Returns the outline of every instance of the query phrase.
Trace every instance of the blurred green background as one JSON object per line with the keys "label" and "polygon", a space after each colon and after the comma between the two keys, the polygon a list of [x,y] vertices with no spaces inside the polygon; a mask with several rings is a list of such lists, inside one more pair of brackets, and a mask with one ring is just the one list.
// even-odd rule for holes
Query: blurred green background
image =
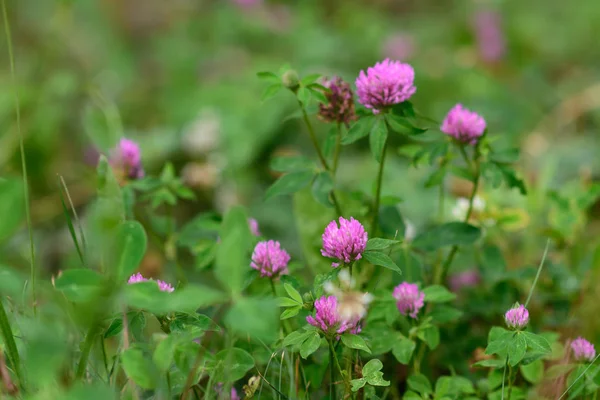
{"label": "blurred green background", "polygon": [[[287,118],[298,109],[292,96],[284,92],[265,102],[259,101],[265,83],[256,78],[257,71],[276,70],[286,62],[302,74],[339,75],[353,83],[359,71],[388,56],[409,63],[415,67],[417,92],[412,101],[420,112],[440,122],[449,108],[459,102],[483,115],[501,146],[522,148],[519,169],[531,190],[527,199],[514,191],[485,189],[483,194],[489,206],[519,210],[515,229],[497,237],[511,268],[539,262],[548,234],[564,252],[555,254],[553,262],[566,266],[546,281],[549,293],[583,300],[574,318],[589,332],[600,332],[600,322],[585,315],[597,315],[598,256],[597,219],[594,213],[595,194],[585,207],[571,204],[570,200],[584,196],[600,171],[598,130],[600,126],[600,3],[596,0],[579,0],[576,6],[568,2],[549,0],[514,1],[284,0],[78,0],[8,0],[7,9],[12,31],[16,72],[31,191],[31,205],[38,264],[48,276],[68,267],[73,253],[59,195],[57,175],[63,176],[73,201],[82,217],[95,193],[94,153],[107,153],[123,135],[140,142],[147,174],[158,174],[166,161],[172,161],[179,175],[196,193],[198,200],[180,203],[175,212],[180,224],[207,210],[223,211],[233,204],[247,205],[266,236],[277,238],[299,259],[302,253],[289,197],[262,201],[265,190],[276,177],[267,166],[274,155],[298,152],[315,156],[299,119]],[[422,188],[432,167],[409,168],[409,159],[395,151],[386,168],[384,194],[402,197],[401,212],[417,230],[430,222],[437,207],[437,190]],[[21,175],[18,137],[5,35],[0,48],[0,176],[9,178]],[[366,146],[345,147],[339,175],[341,187],[370,192],[376,166]],[[23,222],[18,234],[0,245],[0,261],[27,269],[27,233]],[[146,267],[158,275],[164,263],[162,249],[156,248],[147,255]],[[461,182],[449,180],[447,214],[451,218],[454,197],[462,195]],[[22,210],[22,203],[4,206],[3,212],[15,219]],[[321,136],[329,128],[314,120]]]}

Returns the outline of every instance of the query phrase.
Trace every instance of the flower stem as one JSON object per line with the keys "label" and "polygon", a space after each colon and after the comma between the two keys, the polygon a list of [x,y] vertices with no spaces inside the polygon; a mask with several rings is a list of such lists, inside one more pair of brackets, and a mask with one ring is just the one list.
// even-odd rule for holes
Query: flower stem
{"label": "flower stem", "polygon": [[9,323],[7,315],[2,301],[0,301],[0,330],[2,335],[3,341],[6,346],[7,354],[10,360],[12,367],[19,382],[22,387],[23,384],[21,370],[21,366],[19,354],[16,345],[11,327]]}
{"label": "flower stem", "polygon": [[330,340],[328,340],[329,345],[329,349],[330,377],[330,399],[334,399],[334,400],[338,397],[336,395],[335,382],[335,373],[333,364],[334,356],[335,352]]}
{"label": "flower stem", "polygon": [[[322,152],[320,147],[313,127],[311,123],[305,108],[302,103],[303,102],[297,101],[301,109],[304,121],[307,127],[311,141],[314,147],[322,166],[325,170],[331,172],[334,176],[335,172],[330,167],[327,162]],[[335,194],[334,189],[331,192],[331,199],[338,215],[342,217],[342,210]],[[339,157],[339,151],[337,156]],[[337,159],[335,162],[337,163]]]}
{"label": "flower stem", "polygon": [[325,170],[329,171],[330,169],[318,143],[314,129],[311,123],[305,108],[299,100],[298,102],[302,112],[303,118],[308,130],[310,138],[319,158],[322,165]]}
{"label": "flower stem", "polygon": [[[474,180],[472,190],[469,199],[469,206],[463,222],[468,223],[474,207],[474,200],[478,190],[480,179],[480,167],[478,159],[478,150],[476,146],[475,150],[474,161],[472,164],[470,161],[463,146],[460,146],[461,154],[472,171],[474,175]],[[441,269],[439,269],[434,278],[434,284],[439,284],[444,281],[454,258],[458,250],[458,246],[456,245],[451,248],[451,250]]]}
{"label": "flower stem", "polygon": [[385,158],[388,143],[386,139],[382,152],[381,161],[379,165],[378,176],[377,174],[376,191],[373,216],[370,233],[369,234],[375,237],[377,233],[377,227],[382,186],[384,165],[385,163]]}
{"label": "flower stem", "polygon": [[509,364],[508,382],[508,389],[507,400],[510,400],[512,391],[513,381],[512,375],[513,371],[512,367]]}
{"label": "flower stem", "polygon": [[[330,339],[328,340],[330,351],[330,355],[332,356],[340,375],[344,381],[345,388],[348,389],[350,385],[348,381],[343,373],[343,371],[338,359],[337,356],[335,349],[331,340]],[[334,378],[334,373],[332,373],[331,377],[333,382]],[[344,392],[344,396],[345,398],[346,391]],[[334,389],[334,393],[335,395],[335,391]]]}
{"label": "flower stem", "polygon": [[334,155],[332,173],[334,180],[337,171],[341,146],[341,138],[342,134],[341,125],[338,121],[337,126],[337,131]]}

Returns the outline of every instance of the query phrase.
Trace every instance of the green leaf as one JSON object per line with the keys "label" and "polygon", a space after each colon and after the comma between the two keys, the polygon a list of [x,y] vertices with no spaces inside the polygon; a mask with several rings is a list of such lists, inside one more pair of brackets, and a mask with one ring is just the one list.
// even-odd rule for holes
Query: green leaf
{"label": "green leaf", "polygon": [[447,172],[447,168],[445,167],[440,167],[432,172],[430,176],[427,179],[424,185],[427,188],[433,187],[442,184]]}
{"label": "green leaf", "polygon": [[376,386],[390,386],[390,381],[383,380],[383,374],[381,371],[383,365],[381,361],[377,359],[372,359],[363,366],[362,373],[364,378],[369,385]]}
{"label": "green leaf", "polygon": [[225,216],[221,227],[220,234],[221,242],[218,246],[215,267],[215,275],[222,285],[227,288],[234,294],[239,294],[243,287],[249,264],[248,257],[251,250],[252,242],[252,238],[249,229],[247,216],[243,208],[239,207],[234,207]]}
{"label": "green leaf", "polygon": [[278,305],[281,307],[296,307],[300,305],[294,300],[290,298],[286,297],[280,297],[276,300],[278,300]]}
{"label": "green leaf", "polygon": [[136,221],[124,221],[117,229],[116,239],[114,252],[116,259],[115,267],[117,280],[121,281],[127,279],[139,266],[146,252],[147,240],[145,231],[142,225]]}
{"label": "green leaf", "polygon": [[423,398],[418,394],[412,391],[409,390],[405,392],[402,398],[402,400],[422,400]]}
{"label": "green leaf", "polygon": [[541,382],[544,376],[544,365],[542,360],[537,360],[527,365],[520,365],[520,370],[524,378],[529,382],[533,384],[537,384]]}
{"label": "green leaf", "polygon": [[440,337],[439,328],[436,326],[428,326],[418,332],[418,337],[424,341],[431,350],[436,349],[440,342]]}
{"label": "green leaf", "polygon": [[154,389],[159,379],[158,374],[152,362],[146,357],[141,349],[135,347],[131,347],[123,352],[121,356],[121,361],[125,372],[128,377],[139,386],[145,389]]}
{"label": "green leaf", "polygon": [[212,376],[214,381],[226,383],[237,381],[245,376],[247,372],[253,368],[255,364],[253,357],[247,351],[237,348],[232,348],[230,349],[223,350],[216,354],[213,362],[211,363],[213,368]]}
{"label": "green leaf", "polygon": [[265,101],[271,98],[277,94],[284,86],[280,83],[274,83],[265,88],[261,96],[261,101]]}
{"label": "green leaf", "polygon": [[325,104],[327,104],[329,101],[323,92],[319,87],[311,86],[306,87],[314,97],[315,97],[318,102]]}
{"label": "green leaf", "polygon": [[302,86],[300,87],[299,87],[296,93],[297,99],[303,104],[301,105],[306,105],[310,101],[311,93],[309,89],[303,86]]}
{"label": "green leaf", "polygon": [[517,332],[509,343],[508,346],[508,361],[511,366],[515,366],[522,360],[525,355],[527,348],[527,342],[525,337],[519,332]]}
{"label": "green leaf", "polygon": [[88,301],[99,295],[103,289],[103,277],[95,271],[87,269],[71,269],[62,273],[55,282],[55,288],[61,291],[69,301],[78,302],[83,302]]}
{"label": "green leaf", "polygon": [[2,217],[0,221],[0,243],[13,235],[18,228],[23,219],[25,210],[24,205],[25,204],[24,200],[23,181],[17,178],[0,178],[0,214]]}
{"label": "green leaf", "polygon": [[497,369],[499,368],[503,368],[505,364],[505,360],[495,359],[489,359],[485,360],[482,360],[477,362],[473,364],[473,366],[488,367]]}
{"label": "green leaf", "polygon": [[295,306],[297,307],[292,307],[288,308],[282,312],[280,316],[280,320],[282,320],[290,318],[295,316],[302,310],[302,306]]}
{"label": "green leaf", "polygon": [[305,359],[313,353],[319,348],[321,342],[321,338],[317,332],[313,331],[309,337],[304,341],[300,347],[300,353],[301,357]]}
{"label": "green leaf", "polygon": [[358,335],[350,334],[345,334],[341,336],[341,338],[343,344],[350,348],[364,351],[370,354],[371,352],[364,339]]}
{"label": "green leaf", "polygon": [[489,159],[494,162],[499,163],[514,163],[518,161],[520,152],[518,148],[508,148],[510,149],[505,149],[498,151],[494,151],[490,153]]}
{"label": "green leaf", "polygon": [[385,206],[380,208],[379,217],[379,222],[381,230],[385,235],[394,236],[400,238],[404,238],[406,230],[405,222],[396,206]]}
{"label": "green leaf", "polygon": [[429,314],[433,321],[441,324],[456,321],[460,319],[464,313],[464,312],[456,308],[451,307],[447,306],[438,306],[433,309]]}
{"label": "green leaf", "polygon": [[342,144],[346,145],[353,143],[369,134],[377,120],[374,116],[370,116],[366,117],[363,117],[357,120],[351,127],[346,135],[342,139]]}
{"label": "green leaf", "polygon": [[[459,376],[443,376],[438,378],[435,387],[435,399],[451,399],[461,395],[475,393],[475,389],[472,382],[466,378]],[[464,395],[459,398],[463,399]]]}
{"label": "green leaf", "polygon": [[366,383],[366,379],[365,378],[361,378],[359,379],[355,379],[351,380],[351,388],[352,392],[355,392],[364,387]]}
{"label": "green leaf", "polygon": [[276,74],[268,71],[260,71],[262,72],[257,72],[257,74],[258,78],[267,80],[272,81],[279,81],[280,79]]}
{"label": "green leaf", "polygon": [[88,400],[116,400],[123,397],[118,396],[116,391],[108,385],[101,382],[96,382],[91,384],[77,383],[70,388],[68,392],[60,395],[60,397],[54,397],[64,400],[79,400],[83,399]]}
{"label": "green leaf", "polygon": [[380,250],[384,250],[395,244],[400,243],[400,241],[381,238],[373,238],[368,240],[365,251]]}
{"label": "green leaf", "polygon": [[419,235],[414,239],[413,244],[415,247],[430,251],[437,249],[441,247],[454,245],[459,246],[468,245],[472,244],[480,238],[481,233],[480,229],[468,224],[460,222],[452,222],[436,226],[429,230]]}
{"label": "green leaf", "polygon": [[156,348],[153,354],[153,360],[158,369],[163,373],[167,371],[170,367],[173,362],[175,350],[177,343],[177,334],[170,334],[159,343]]}
{"label": "green leaf", "polygon": [[433,393],[431,384],[425,375],[421,374],[414,374],[408,378],[407,382],[409,388],[420,394],[424,395]]}
{"label": "green leaf", "polygon": [[403,364],[408,365],[412,357],[412,355],[416,347],[416,343],[412,340],[411,340],[403,336],[400,340],[395,343],[392,349],[392,353],[399,363]]}
{"label": "green leaf", "polygon": [[288,295],[295,301],[301,305],[304,303],[302,297],[298,291],[291,285],[287,283],[284,283],[284,288]]}
{"label": "green leaf", "polygon": [[196,334],[207,331],[214,331],[218,332],[222,329],[210,318],[204,314],[176,312],[169,325],[172,332],[183,332]]}
{"label": "green leaf", "polygon": [[377,359],[372,359],[364,365],[362,370],[363,376],[367,377],[368,376],[373,374],[379,371],[383,368],[383,365],[381,361]]}
{"label": "green leaf", "polygon": [[371,151],[376,161],[380,163],[382,158],[383,152],[384,147],[386,143],[388,135],[387,127],[385,123],[385,120],[381,118],[377,118],[375,123],[372,128],[370,134],[369,139]]}
{"label": "green leaf", "polygon": [[516,172],[509,166],[501,164],[496,164],[503,176],[504,180],[509,188],[517,188],[522,195],[527,195],[527,190],[525,184],[523,180],[517,177]]}
{"label": "green leaf", "polygon": [[330,199],[330,194],[334,187],[334,183],[329,172],[324,171],[317,174],[313,182],[312,187],[312,194],[316,201],[328,207],[334,206]]}
{"label": "green leaf", "polygon": [[152,281],[148,281],[124,286],[124,299],[129,306],[144,310],[161,315],[170,312],[181,311],[193,312],[199,308],[224,302],[228,300],[228,296],[224,293],[216,290],[209,287],[195,284],[189,284],[185,287],[181,289],[177,289],[172,293],[164,292],[160,291],[156,282]]}
{"label": "green leaf", "polygon": [[532,350],[547,354],[551,353],[551,348],[550,344],[547,339],[540,335],[538,335],[528,331],[524,331],[520,333],[525,337],[527,344]]}
{"label": "green leaf", "polygon": [[400,269],[389,256],[384,253],[373,251],[366,251],[362,254],[366,260],[374,265],[378,265],[389,269],[402,274]]}
{"label": "green leaf", "polygon": [[451,301],[456,298],[456,294],[449,291],[444,287],[440,285],[433,285],[423,289],[425,296],[425,301],[435,303],[442,303]]}
{"label": "green leaf", "polygon": [[398,115],[394,114],[388,114],[386,116],[388,123],[393,131],[395,132],[412,136],[415,135],[419,135],[427,131],[427,129],[419,128],[415,126],[407,119]]}
{"label": "green leaf", "polygon": [[299,171],[289,173],[282,176],[269,187],[265,195],[265,200],[275,196],[291,194],[300,190],[309,185],[313,178],[313,171]]}
{"label": "green leaf", "polygon": [[318,73],[313,73],[315,74],[309,74],[305,76],[301,79],[301,84],[305,86],[307,86],[313,83],[319,79],[322,75]]}
{"label": "green leaf", "polygon": [[302,329],[293,332],[286,336],[283,342],[283,346],[285,347],[299,345],[305,341],[316,332],[312,331],[307,331]]}
{"label": "green leaf", "polygon": [[[268,342],[276,339],[278,335],[279,320],[278,309],[275,299],[263,298],[242,297],[234,304],[225,317],[225,322],[231,329],[242,337],[249,337],[262,340]],[[257,312],[261,313],[258,319]]]}
{"label": "green leaf", "polygon": [[283,157],[276,157],[271,161],[270,165],[270,169],[275,171],[282,172],[296,172],[300,171],[313,170],[315,167],[314,163],[308,158],[303,156],[287,156]]}
{"label": "green leaf", "polygon": [[508,347],[511,342],[515,332],[507,331],[503,331],[494,341],[490,340],[484,354],[492,355],[490,354],[497,354],[501,356],[501,357],[505,355],[508,350]]}

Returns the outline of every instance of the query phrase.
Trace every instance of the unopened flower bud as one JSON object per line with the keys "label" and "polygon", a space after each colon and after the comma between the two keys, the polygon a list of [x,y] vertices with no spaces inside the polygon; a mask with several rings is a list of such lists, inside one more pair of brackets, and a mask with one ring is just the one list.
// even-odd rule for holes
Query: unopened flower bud
{"label": "unopened flower bud", "polygon": [[298,89],[300,82],[299,77],[296,71],[294,70],[289,70],[284,73],[282,77],[282,81],[283,85],[293,91],[295,91]]}

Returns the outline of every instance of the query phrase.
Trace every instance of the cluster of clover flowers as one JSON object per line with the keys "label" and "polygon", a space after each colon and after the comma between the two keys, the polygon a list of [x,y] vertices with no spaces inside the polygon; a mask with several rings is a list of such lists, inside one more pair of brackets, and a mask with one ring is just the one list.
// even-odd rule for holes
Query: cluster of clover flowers
{"label": "cluster of clover flowers", "polygon": [[[417,91],[414,82],[414,69],[408,64],[387,59],[360,72],[355,82],[359,102],[375,114],[386,112],[393,106],[408,100]],[[346,290],[335,290],[331,284],[326,286],[330,295],[319,298],[314,303],[315,315],[307,317],[307,322],[323,331],[328,337],[336,337],[345,332],[360,333],[361,323],[367,312],[367,306],[373,297],[367,293],[351,292],[354,282],[345,268],[340,275],[340,281]],[[326,228],[322,236],[323,242],[322,255],[335,260],[331,265],[335,268],[350,266],[361,258],[366,246],[368,235],[361,223],[353,218],[347,219],[340,217],[339,224],[334,220]],[[356,118],[353,94],[349,84],[338,77],[324,81],[326,103],[319,104],[319,118],[327,122],[335,122],[347,125]],[[457,103],[447,114],[440,127],[441,131],[463,145],[475,145],[485,132],[486,123],[483,117]],[[259,272],[262,277],[275,280],[288,272],[289,255],[276,240],[260,241],[254,249],[250,266]],[[112,155],[113,165],[120,166],[131,180],[143,176],[139,146],[130,140],[122,139]],[[424,294],[415,283],[404,282],[394,288],[393,293],[400,313],[415,319],[424,304]],[[508,327],[517,330],[525,328],[529,321],[529,311],[522,305],[517,305],[506,312],[505,320]],[[580,336],[570,344],[576,360],[592,360],[595,356],[594,346]],[[255,220],[248,220],[253,234],[259,236],[258,225]],[[162,291],[174,291],[171,286],[161,281],[156,281]],[[131,277],[129,284],[145,280],[140,274]],[[297,77],[286,83],[288,87],[297,87]],[[284,81],[291,79],[284,76]]]}

